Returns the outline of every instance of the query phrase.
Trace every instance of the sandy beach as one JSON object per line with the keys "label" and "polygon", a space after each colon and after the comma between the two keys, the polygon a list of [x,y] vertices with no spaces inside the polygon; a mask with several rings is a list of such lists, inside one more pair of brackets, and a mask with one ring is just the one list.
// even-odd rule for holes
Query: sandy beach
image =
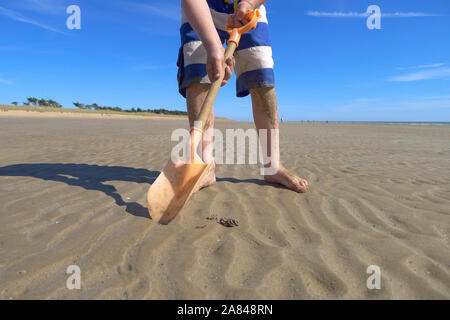
{"label": "sandy beach", "polygon": [[[308,193],[298,194],[283,188],[265,184],[259,174],[259,165],[217,165],[217,184],[195,194],[178,217],[165,227],[152,221],[146,208],[146,191],[170,158],[172,130],[187,127],[187,120],[83,117],[7,116],[12,112],[3,112],[0,117],[0,299],[450,299],[450,126],[391,124],[281,123],[281,157],[286,167],[310,182]],[[75,264],[81,269],[81,290],[68,290],[66,268]],[[366,285],[369,265],[378,265],[381,272],[381,289],[369,290]],[[251,123],[217,122],[218,129],[254,127]],[[236,219],[238,226],[226,228],[211,217]]]}

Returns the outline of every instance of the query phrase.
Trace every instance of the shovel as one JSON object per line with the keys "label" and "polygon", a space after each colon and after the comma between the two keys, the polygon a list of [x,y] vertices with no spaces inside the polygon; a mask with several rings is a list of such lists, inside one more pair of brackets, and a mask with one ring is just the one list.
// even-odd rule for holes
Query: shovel
{"label": "shovel", "polygon": [[[190,147],[191,155],[189,163],[179,160],[175,161],[169,160],[162,172],[150,187],[147,194],[147,200],[149,212],[153,220],[163,224],[167,224],[178,215],[191,196],[193,192],[199,184],[204,176],[208,171],[211,164],[204,163],[195,151],[202,139],[205,125],[224,77],[226,64],[225,62],[223,66],[223,71],[220,77],[212,83],[202,106],[201,112],[196,120],[196,122],[201,124],[201,128],[191,127]],[[256,28],[259,16],[259,10],[255,10],[247,14],[246,19],[250,23],[240,28],[231,29],[227,24],[227,31],[230,35],[225,53],[224,62],[233,55],[238,45],[242,34]]]}

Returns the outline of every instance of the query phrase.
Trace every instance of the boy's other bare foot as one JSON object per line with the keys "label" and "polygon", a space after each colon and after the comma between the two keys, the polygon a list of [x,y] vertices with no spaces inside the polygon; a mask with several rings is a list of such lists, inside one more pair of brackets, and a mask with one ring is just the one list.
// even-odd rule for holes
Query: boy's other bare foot
{"label": "boy's other bare foot", "polygon": [[291,173],[286,169],[280,165],[280,168],[276,174],[272,175],[265,175],[264,180],[269,183],[281,184],[289,189],[293,190],[299,193],[306,192],[308,184],[307,181]]}
{"label": "boy's other bare foot", "polygon": [[194,193],[198,191],[203,188],[207,187],[214,184],[216,182],[215,169],[215,162],[212,162],[211,165],[208,170],[203,177],[202,180],[199,185],[194,191]]}

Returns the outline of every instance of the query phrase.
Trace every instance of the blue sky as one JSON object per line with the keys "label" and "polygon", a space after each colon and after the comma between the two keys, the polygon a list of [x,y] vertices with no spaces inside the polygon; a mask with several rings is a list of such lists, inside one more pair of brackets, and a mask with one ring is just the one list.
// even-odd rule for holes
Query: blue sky
{"label": "blue sky", "polygon": [[[269,0],[266,4],[271,31],[280,116],[285,120],[414,121],[450,121],[450,2],[446,0],[301,0]],[[185,109],[185,100],[178,94],[176,76],[176,62],[179,45],[180,1],[176,0],[0,0],[0,103],[21,102],[30,96],[55,100],[70,108],[74,101],[110,106],[152,108]],[[235,98],[234,80],[220,91],[215,106],[216,115],[247,121],[251,120],[251,98]],[[67,30],[66,25],[66,8],[73,3],[81,7],[81,30]],[[368,30],[365,13],[369,5],[378,5],[382,11],[381,30]]]}

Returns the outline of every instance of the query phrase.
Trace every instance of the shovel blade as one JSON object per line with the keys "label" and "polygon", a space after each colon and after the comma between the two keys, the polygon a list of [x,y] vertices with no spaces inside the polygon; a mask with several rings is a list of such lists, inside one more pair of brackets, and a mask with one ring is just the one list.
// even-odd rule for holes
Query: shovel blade
{"label": "shovel blade", "polygon": [[207,171],[208,164],[202,162],[196,163],[188,164],[180,160],[174,163],[170,159],[163,171],[154,182],[149,189],[147,195],[147,202],[150,215],[154,221],[163,224],[168,224],[171,220],[177,216],[191,196],[195,188],[200,182],[203,176]]}

